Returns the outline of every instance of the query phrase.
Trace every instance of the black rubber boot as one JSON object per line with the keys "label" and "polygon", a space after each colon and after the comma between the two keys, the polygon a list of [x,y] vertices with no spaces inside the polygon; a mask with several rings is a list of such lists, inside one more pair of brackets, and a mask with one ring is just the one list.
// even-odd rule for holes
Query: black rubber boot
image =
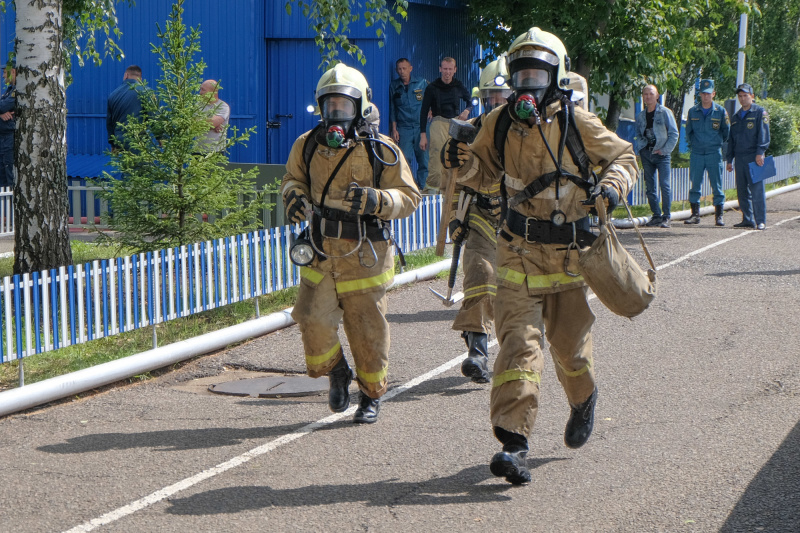
{"label": "black rubber boot", "polygon": [[492,458],[490,465],[490,469],[493,475],[500,477],[505,477],[506,481],[514,485],[521,485],[531,482],[531,475],[526,463],[526,457],[528,450],[528,444],[527,440],[524,436],[504,430],[499,427],[494,427],[495,436],[503,445],[503,451],[496,453]]}
{"label": "black rubber boot", "polygon": [[463,375],[471,378],[473,382],[480,383],[488,383],[490,379],[488,367],[488,335],[480,332],[463,332],[462,336],[465,340],[469,351],[468,355],[461,365],[461,370]]}
{"label": "black rubber boot", "polygon": [[718,226],[723,226],[725,225],[723,217],[724,210],[724,206],[722,205],[715,205],[715,225]]}
{"label": "black rubber boot", "polygon": [[596,387],[591,396],[584,402],[577,406],[571,406],[571,413],[565,429],[564,439],[566,447],[573,448],[578,448],[585,444],[590,436],[593,428],[594,416],[594,412],[597,396],[597,391]]}
{"label": "black rubber boot", "polygon": [[691,215],[688,219],[684,221],[684,224],[700,224],[700,214],[699,216],[700,204],[698,203],[690,203],[691,211]]}
{"label": "black rubber boot", "polygon": [[370,397],[362,391],[360,391],[359,407],[356,411],[353,419],[354,423],[365,423],[369,424],[377,421],[378,415],[380,408],[380,399],[374,399]]}
{"label": "black rubber boot", "polygon": [[330,384],[329,393],[329,408],[334,412],[342,412],[348,409],[350,402],[349,387],[353,378],[352,372],[343,355],[342,357],[328,374]]}

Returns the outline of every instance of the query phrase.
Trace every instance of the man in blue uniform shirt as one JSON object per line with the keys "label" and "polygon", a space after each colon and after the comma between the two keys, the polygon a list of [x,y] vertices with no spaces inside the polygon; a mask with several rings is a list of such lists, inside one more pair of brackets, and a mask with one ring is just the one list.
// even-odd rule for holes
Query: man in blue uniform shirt
{"label": "man in blue uniform shirt", "polygon": [[4,77],[8,87],[0,98],[0,187],[12,187],[14,184],[14,143],[15,121],[16,95],[15,85],[16,75],[16,69],[12,66],[7,66],[4,72]]}
{"label": "man in blue uniform shirt", "polygon": [[717,226],[724,226],[723,214],[725,198],[722,186],[723,157],[721,147],[728,137],[730,126],[728,115],[722,106],[713,102],[715,91],[714,80],[702,79],[700,85],[700,102],[689,110],[685,130],[690,152],[690,176],[691,186],[689,198],[692,216],[683,223],[688,224],[700,224],[700,194],[704,172],[707,171],[710,185],[713,193],[713,204],[715,208],[715,222]]}
{"label": "man in blue uniform shirt", "polygon": [[389,110],[390,134],[392,138],[399,146],[410,166],[413,157],[417,161],[417,169],[415,180],[417,187],[421,191],[425,188],[428,172],[428,153],[420,148],[420,110],[425,89],[428,85],[426,80],[410,76],[413,68],[409,60],[404,57],[396,61],[396,71],[399,77],[390,82],[390,105]]}
{"label": "man in blue uniform shirt", "polygon": [[121,147],[123,132],[120,124],[124,123],[129,116],[140,116],[142,109],[139,94],[144,87],[142,83],[142,69],[135,65],[131,65],[125,71],[122,84],[115,89],[108,97],[107,114],[107,125],[108,141],[113,150]]}
{"label": "man in blue uniform shirt", "polygon": [[743,83],[737,89],[737,97],[742,107],[731,119],[730,137],[726,151],[727,171],[733,170],[732,163],[735,159],[735,175],[738,199],[743,218],[742,222],[734,225],[734,227],[756,228],[763,231],[766,227],[766,209],[765,188],[763,179],[753,184],[748,164],[754,162],[759,166],[764,166],[764,155],[770,143],[769,117],[765,109],[753,103],[753,89],[749,84]]}

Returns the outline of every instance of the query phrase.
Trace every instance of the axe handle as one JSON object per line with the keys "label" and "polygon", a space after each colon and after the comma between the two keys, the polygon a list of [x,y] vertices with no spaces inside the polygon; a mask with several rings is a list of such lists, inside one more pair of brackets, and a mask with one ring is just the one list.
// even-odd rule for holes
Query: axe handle
{"label": "axe handle", "polygon": [[453,249],[453,253],[451,263],[450,271],[448,281],[448,288],[452,291],[455,285],[455,281],[457,273],[459,262],[460,254],[463,242],[462,240],[458,240],[454,242]]}
{"label": "axe handle", "polygon": [[453,198],[456,182],[456,175],[453,169],[447,169],[448,181],[444,193],[442,203],[442,209],[440,223],[438,230],[437,240],[435,254],[440,257],[444,255],[446,240],[446,236],[451,214]]}

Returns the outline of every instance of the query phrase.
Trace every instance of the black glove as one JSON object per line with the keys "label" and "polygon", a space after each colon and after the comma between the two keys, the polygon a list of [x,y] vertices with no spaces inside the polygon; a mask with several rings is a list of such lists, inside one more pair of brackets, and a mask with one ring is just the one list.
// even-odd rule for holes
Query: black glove
{"label": "black glove", "polygon": [[441,160],[444,168],[459,168],[465,164],[469,160],[471,152],[468,144],[451,138],[445,144],[442,149],[441,156]]}
{"label": "black glove", "polygon": [[299,224],[306,219],[306,215],[305,211],[310,205],[306,196],[293,189],[286,196],[284,202],[286,206],[285,210],[287,219],[292,223]]}
{"label": "black glove", "polygon": [[468,226],[455,218],[451,220],[448,226],[451,240],[454,242],[459,242],[464,240],[468,232]]}
{"label": "black glove", "polygon": [[[619,195],[615,189],[605,184],[598,184],[593,190],[589,198],[584,204],[595,206],[597,197],[601,197],[606,200],[607,208],[607,213],[611,213],[619,203]],[[594,209],[591,210],[592,214],[597,214]]]}
{"label": "black glove", "polygon": [[344,206],[347,211],[353,214],[364,215],[369,215],[377,213],[379,206],[379,194],[376,189],[369,187],[360,187],[355,183],[351,183],[350,187],[343,201]]}

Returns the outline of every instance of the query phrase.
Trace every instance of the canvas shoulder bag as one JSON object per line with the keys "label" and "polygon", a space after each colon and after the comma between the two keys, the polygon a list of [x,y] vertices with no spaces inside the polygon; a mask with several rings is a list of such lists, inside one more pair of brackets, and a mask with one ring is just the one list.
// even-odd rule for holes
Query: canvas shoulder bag
{"label": "canvas shoulder bag", "polygon": [[[640,315],[650,304],[656,295],[656,268],[638,227],[634,225],[643,250],[651,267],[645,272],[619,241],[612,223],[608,219],[605,205],[602,197],[598,197],[596,206],[599,222],[599,235],[592,245],[579,250],[579,267],[582,276],[602,304],[615,314],[630,318]],[[627,202],[623,197],[623,202],[632,221],[632,215]]]}

